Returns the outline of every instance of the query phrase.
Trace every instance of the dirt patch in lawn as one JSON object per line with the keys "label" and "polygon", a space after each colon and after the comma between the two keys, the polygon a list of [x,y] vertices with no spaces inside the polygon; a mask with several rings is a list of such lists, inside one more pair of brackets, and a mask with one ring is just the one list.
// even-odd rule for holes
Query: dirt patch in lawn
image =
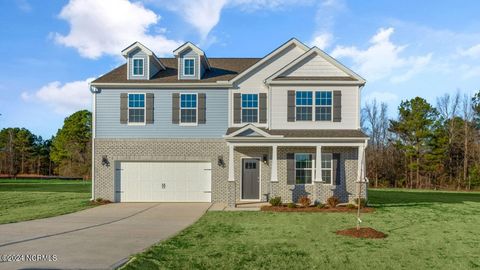
{"label": "dirt patch in lawn", "polygon": [[336,234],[358,238],[385,238],[388,236],[382,232],[381,232],[369,227],[363,227],[365,228],[360,228],[358,231],[356,228],[352,228],[344,230],[340,230],[336,232]]}
{"label": "dirt patch in lawn", "polygon": [[[355,208],[341,207],[337,207],[333,208],[329,207],[320,208],[315,206],[290,208],[286,206],[263,206],[262,208],[261,206],[261,211],[282,212],[355,212],[358,210]],[[369,213],[374,211],[374,208],[368,207],[363,207],[365,208],[361,208],[361,212],[364,213]]]}

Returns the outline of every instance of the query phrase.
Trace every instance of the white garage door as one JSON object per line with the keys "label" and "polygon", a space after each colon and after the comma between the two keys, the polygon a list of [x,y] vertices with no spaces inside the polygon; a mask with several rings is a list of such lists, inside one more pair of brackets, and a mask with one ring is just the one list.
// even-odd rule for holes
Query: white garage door
{"label": "white garage door", "polygon": [[119,199],[123,202],[211,202],[211,163],[207,162],[121,162],[119,165],[119,174],[117,174],[120,188],[119,192],[120,194]]}

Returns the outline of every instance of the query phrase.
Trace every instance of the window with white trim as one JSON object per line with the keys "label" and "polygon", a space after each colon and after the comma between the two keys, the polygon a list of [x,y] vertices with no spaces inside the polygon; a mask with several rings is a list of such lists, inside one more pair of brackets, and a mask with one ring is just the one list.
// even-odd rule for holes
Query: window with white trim
{"label": "window with white trim", "polygon": [[254,123],[258,122],[258,94],[242,94],[241,99],[242,97],[242,111],[241,109],[242,117],[242,123]]}
{"label": "window with white trim", "polygon": [[322,153],[321,168],[321,175],[322,181],[323,181],[327,184],[332,184],[333,172],[333,167],[332,154],[330,153]]}
{"label": "window with white trim", "polygon": [[145,123],[145,95],[146,94],[143,93],[139,94],[128,94],[128,122],[131,123]]}
{"label": "window with white trim", "polygon": [[187,124],[196,124],[197,122],[197,96],[196,92],[191,94],[180,94],[180,123]]}
{"label": "window with white trim", "polygon": [[144,59],[142,58],[135,58],[131,61],[133,61],[133,75],[136,76],[143,76],[144,74]]}
{"label": "window with white trim", "polygon": [[296,91],[296,121],[311,121],[312,119],[312,103],[313,105],[312,99],[313,99],[311,91]]}
{"label": "window with white trim", "polygon": [[315,120],[318,121],[331,121],[332,119],[332,92],[330,91],[319,91],[315,92]]}
{"label": "window with white trim", "polygon": [[185,58],[184,61],[184,71],[183,71],[185,76],[194,76],[195,74],[195,59],[191,58]]}
{"label": "window with white trim", "polygon": [[313,154],[303,153],[296,153],[295,156],[295,184],[312,184],[313,172],[314,168],[313,159]]}

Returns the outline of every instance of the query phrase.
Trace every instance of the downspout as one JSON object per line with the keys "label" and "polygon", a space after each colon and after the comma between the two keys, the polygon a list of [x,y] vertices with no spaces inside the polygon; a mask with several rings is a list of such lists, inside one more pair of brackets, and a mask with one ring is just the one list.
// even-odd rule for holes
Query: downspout
{"label": "downspout", "polygon": [[92,187],[91,194],[91,200],[95,200],[95,147],[96,115],[96,95],[99,91],[98,89],[90,85],[90,90],[92,94],[92,152],[91,163],[92,161],[91,167],[92,169],[91,174],[91,183]]}

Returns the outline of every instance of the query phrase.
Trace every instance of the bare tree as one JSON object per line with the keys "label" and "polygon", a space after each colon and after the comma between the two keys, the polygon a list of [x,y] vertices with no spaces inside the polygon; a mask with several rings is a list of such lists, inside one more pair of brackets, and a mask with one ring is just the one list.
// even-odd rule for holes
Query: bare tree
{"label": "bare tree", "polygon": [[[467,183],[468,174],[469,156],[469,148],[470,142],[472,135],[471,128],[471,124],[474,119],[474,114],[473,105],[470,97],[466,94],[464,94],[462,102],[462,114],[464,125],[463,129],[464,133],[464,143],[463,172],[463,183]],[[467,189],[470,190],[471,188],[471,183],[470,178],[468,180]]]}

